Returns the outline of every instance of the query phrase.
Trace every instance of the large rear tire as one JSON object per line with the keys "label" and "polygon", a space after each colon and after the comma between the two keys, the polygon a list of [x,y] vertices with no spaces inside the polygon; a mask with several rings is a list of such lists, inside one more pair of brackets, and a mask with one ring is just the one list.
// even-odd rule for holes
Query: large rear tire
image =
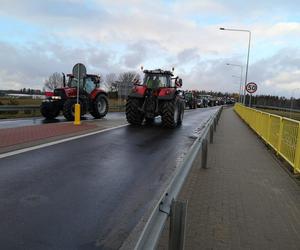
{"label": "large rear tire", "polygon": [[163,104],[162,111],[162,122],[164,127],[173,128],[177,127],[180,115],[180,110],[181,110],[179,101],[177,99],[173,99],[175,100],[167,101]]}
{"label": "large rear tire", "polygon": [[47,119],[52,119],[56,118],[59,114],[60,110],[58,109],[50,110],[48,106],[47,108],[47,104],[42,103],[40,109],[41,114]]}
{"label": "large rear tire", "polygon": [[133,125],[141,125],[144,119],[144,116],[141,110],[140,109],[142,105],[142,101],[143,99],[132,98],[128,97],[126,105],[126,118],[128,122],[129,123]]}
{"label": "large rear tire", "polygon": [[184,115],[184,106],[183,102],[179,102],[180,112],[178,118],[178,122],[177,123],[179,127],[182,123]]}
{"label": "large rear tire", "polygon": [[93,109],[91,113],[94,118],[99,119],[105,116],[108,112],[109,107],[107,97],[103,94],[99,94],[96,98],[93,104]]}

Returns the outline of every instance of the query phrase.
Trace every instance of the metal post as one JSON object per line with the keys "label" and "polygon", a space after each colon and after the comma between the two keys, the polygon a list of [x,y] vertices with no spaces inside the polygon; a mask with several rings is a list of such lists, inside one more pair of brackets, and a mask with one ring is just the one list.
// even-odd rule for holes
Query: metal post
{"label": "metal post", "polygon": [[170,224],[169,239],[169,250],[182,250],[184,249],[185,237],[186,217],[187,211],[187,201],[179,201],[173,200],[171,204]]}
{"label": "metal post", "polygon": [[80,82],[79,84],[80,78],[80,68],[81,68],[79,64],[78,69],[79,67],[78,72],[78,77],[77,92],[77,104],[79,104],[79,92]]}
{"label": "metal post", "polygon": [[250,50],[251,36],[251,32],[250,30],[238,29],[229,29],[221,27],[220,30],[229,31],[246,32],[250,33],[249,34],[248,52],[247,57],[246,74],[245,76],[244,93],[243,103],[245,106],[245,101],[246,87],[248,74],[249,58]]}
{"label": "metal post", "polygon": [[251,107],[252,95],[253,94],[250,94],[249,105],[249,107]]}
{"label": "metal post", "polygon": [[243,68],[241,65],[241,72],[240,81],[240,85],[239,89],[240,87],[239,96],[239,103],[243,102],[242,101],[242,80]]}
{"label": "metal post", "polygon": [[239,94],[239,101],[241,104],[242,100],[242,81],[243,67],[242,65],[236,64],[226,63],[226,65],[240,67],[241,71],[240,75],[240,79]]}
{"label": "metal post", "polygon": [[210,143],[213,143],[213,129],[211,126],[209,130],[210,136]]}
{"label": "metal post", "polygon": [[217,123],[216,117],[215,119],[214,117],[213,123],[214,131],[216,131]]}
{"label": "metal post", "polygon": [[201,157],[202,155],[201,164],[202,168],[207,168],[207,161],[208,147],[208,143],[206,137],[204,140],[203,138],[202,145],[202,152]]}
{"label": "metal post", "polygon": [[245,77],[244,92],[244,99],[243,103],[245,106],[245,100],[246,88],[248,73],[249,57],[250,51],[251,35],[251,31],[247,31],[249,32],[249,36],[248,51],[247,58],[246,73]]}

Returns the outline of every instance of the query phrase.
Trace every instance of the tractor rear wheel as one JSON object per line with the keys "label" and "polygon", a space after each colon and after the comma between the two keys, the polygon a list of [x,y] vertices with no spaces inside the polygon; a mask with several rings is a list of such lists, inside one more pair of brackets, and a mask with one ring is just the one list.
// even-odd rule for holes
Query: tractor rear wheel
{"label": "tractor rear wheel", "polygon": [[41,108],[40,106],[40,111],[43,116],[47,119],[52,119],[56,118],[59,114],[60,110],[58,109],[50,110],[47,106],[47,104],[42,103]]}
{"label": "tractor rear wheel", "polygon": [[96,98],[93,104],[93,109],[91,113],[94,118],[98,119],[103,117],[107,114],[109,105],[108,106],[108,101],[106,96],[102,94],[99,94]]}
{"label": "tractor rear wheel", "polygon": [[63,107],[63,114],[65,118],[69,121],[74,121],[75,113],[75,109],[76,99],[67,99],[64,104]]}
{"label": "tractor rear wheel", "polygon": [[183,102],[179,102],[180,112],[178,117],[178,121],[177,124],[180,125],[182,124],[184,113],[184,106]]}
{"label": "tractor rear wheel", "polygon": [[179,122],[182,111],[180,106],[180,102],[176,99],[173,100],[165,102],[162,108],[162,120],[163,126],[170,128],[175,128],[178,124],[179,126]]}
{"label": "tractor rear wheel", "polygon": [[129,123],[133,125],[141,125],[143,121],[144,117],[144,116],[141,110],[140,109],[142,105],[142,101],[143,99],[132,98],[128,97],[126,105],[126,118],[128,122]]}

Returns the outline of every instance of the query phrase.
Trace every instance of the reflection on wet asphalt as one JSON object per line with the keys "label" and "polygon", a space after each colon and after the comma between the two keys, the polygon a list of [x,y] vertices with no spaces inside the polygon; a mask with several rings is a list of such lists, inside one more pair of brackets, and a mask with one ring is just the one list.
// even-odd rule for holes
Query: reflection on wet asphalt
{"label": "reflection on wet asphalt", "polygon": [[195,139],[194,135],[198,130],[217,109],[211,108],[186,112],[182,126],[175,129],[166,129],[161,126],[159,119],[151,126],[134,127],[128,126],[91,136],[0,159],[0,212],[1,216],[0,239],[1,249],[118,249],[145,213],[153,206],[168,182],[175,168]]}
{"label": "reflection on wet asphalt", "polygon": [[[0,129],[3,128],[11,128],[27,126],[38,125],[52,123],[65,122],[69,122],[62,116],[60,116],[55,119],[46,119],[42,117],[32,118],[22,118],[11,120],[12,119],[7,120],[3,119],[4,120],[0,120]],[[108,113],[104,119],[112,120],[116,119],[125,118],[125,114],[121,112],[116,112],[112,113]],[[81,120],[86,121],[91,121],[96,120],[90,115],[85,115],[85,116],[81,118]]]}

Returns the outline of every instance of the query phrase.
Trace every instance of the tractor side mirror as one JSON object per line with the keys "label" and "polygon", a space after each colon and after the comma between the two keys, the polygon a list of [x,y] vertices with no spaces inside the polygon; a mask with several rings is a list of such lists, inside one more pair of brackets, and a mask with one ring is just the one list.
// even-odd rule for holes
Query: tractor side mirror
{"label": "tractor side mirror", "polygon": [[178,79],[177,80],[177,85],[180,87],[182,87],[182,79],[180,78]]}

